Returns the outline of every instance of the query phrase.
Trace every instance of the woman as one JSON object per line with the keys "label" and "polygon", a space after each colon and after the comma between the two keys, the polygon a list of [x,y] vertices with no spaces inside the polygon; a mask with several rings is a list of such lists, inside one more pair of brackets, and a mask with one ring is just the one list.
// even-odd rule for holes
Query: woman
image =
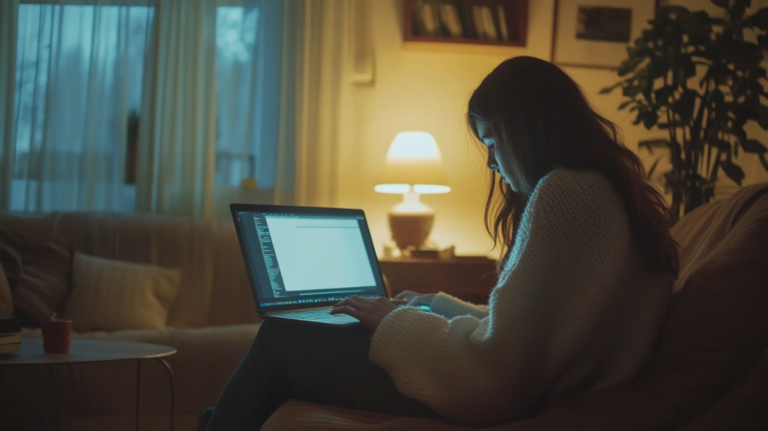
{"label": "woman", "polygon": [[257,429],[281,403],[293,397],[343,407],[403,415],[437,415],[467,425],[492,425],[530,416],[544,406],[592,389],[633,378],[651,349],[664,314],[678,268],[676,246],[669,233],[663,197],[645,181],[643,165],[635,155],[619,143],[615,126],[592,110],[576,83],[555,65],[530,57],[515,57],[502,63],[482,81],[469,100],[468,126],[487,149],[492,181],[486,208],[486,227],[503,252],[498,283],[492,292],[488,307],[476,306],[446,295],[403,295],[413,304],[429,304],[433,314],[409,306],[398,308],[389,300],[352,297],[337,304],[333,312],[350,314],[364,325],[344,330],[265,321],[253,345],[223,391],[207,429]]}

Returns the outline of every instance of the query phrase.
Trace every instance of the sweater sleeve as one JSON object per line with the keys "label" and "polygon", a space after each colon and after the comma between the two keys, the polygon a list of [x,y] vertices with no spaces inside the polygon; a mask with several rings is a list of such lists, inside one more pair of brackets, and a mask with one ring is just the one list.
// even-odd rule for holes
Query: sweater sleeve
{"label": "sweater sleeve", "polygon": [[372,362],[387,371],[403,394],[423,402],[448,419],[471,425],[496,424],[524,416],[532,408],[543,401],[562,373],[587,344],[616,300],[613,293],[620,284],[621,267],[632,244],[624,207],[609,182],[598,174],[555,171],[543,179],[532,195],[523,215],[517,238],[504,271],[490,297],[488,317],[465,315],[449,319],[408,307],[395,310],[383,320],[374,334],[369,354]]}
{"label": "sweater sleeve", "polygon": [[450,319],[458,316],[467,315],[476,317],[480,319],[487,317],[489,310],[488,306],[472,304],[445,293],[441,292],[434,297],[430,307],[433,313],[437,314]]}

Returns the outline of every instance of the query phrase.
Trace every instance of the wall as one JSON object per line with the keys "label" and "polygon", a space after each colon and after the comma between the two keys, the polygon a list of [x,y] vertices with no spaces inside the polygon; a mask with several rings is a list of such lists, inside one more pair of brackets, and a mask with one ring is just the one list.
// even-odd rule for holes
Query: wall
{"label": "wall", "polygon": [[[433,134],[442,152],[452,192],[448,194],[423,196],[422,200],[434,208],[438,217],[431,237],[441,248],[455,243],[458,254],[487,254],[492,246],[483,226],[483,212],[488,181],[484,152],[473,142],[465,124],[464,117],[469,96],[485,75],[506,58],[519,55],[528,55],[549,60],[554,0],[529,0],[528,44],[525,48],[500,47],[470,48],[437,46],[404,46],[402,40],[402,2],[397,0],[367,0],[371,9],[373,41],[376,63],[376,80],[374,86],[354,88],[354,109],[345,126],[351,128],[348,139],[339,146],[339,187],[337,193],[337,206],[365,209],[378,252],[389,238],[386,216],[388,209],[402,199],[398,196],[378,194],[373,189],[390,143],[398,132],[406,130],[423,130]],[[631,125],[632,117],[615,109],[623,101],[619,91],[610,95],[597,95],[599,89],[617,81],[617,76],[611,71],[567,67],[567,72],[579,83],[598,111],[621,127],[627,146],[636,150],[638,140],[665,135]],[[768,175],[759,176],[752,173],[761,170],[759,162],[745,163],[745,169],[750,171],[749,182],[768,181]]]}

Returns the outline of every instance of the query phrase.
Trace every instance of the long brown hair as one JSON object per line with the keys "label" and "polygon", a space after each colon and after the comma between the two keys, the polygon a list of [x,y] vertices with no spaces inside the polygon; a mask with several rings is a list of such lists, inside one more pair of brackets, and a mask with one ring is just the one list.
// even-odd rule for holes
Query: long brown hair
{"label": "long brown hair", "polygon": [[485,227],[504,257],[499,263],[505,262],[513,245],[516,229],[529,197],[540,180],[555,168],[599,171],[613,184],[624,204],[632,232],[650,269],[678,275],[677,247],[669,232],[667,207],[663,196],[645,180],[645,169],[639,158],[623,145],[616,126],[593,110],[576,82],[554,64],[531,57],[516,57],[504,61],[485,78],[470,98],[467,119],[473,134],[479,139],[476,122],[481,121],[489,123],[496,142],[496,159],[504,166],[517,191],[513,191],[493,170],[485,211]]}

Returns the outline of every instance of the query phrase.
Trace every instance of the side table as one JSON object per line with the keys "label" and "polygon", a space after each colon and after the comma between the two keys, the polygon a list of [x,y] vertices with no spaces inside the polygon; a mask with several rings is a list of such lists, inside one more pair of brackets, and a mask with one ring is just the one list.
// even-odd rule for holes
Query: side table
{"label": "side table", "polygon": [[142,360],[154,360],[160,362],[168,372],[171,393],[170,429],[173,431],[175,410],[175,385],[173,373],[170,366],[164,358],[176,354],[176,349],[168,346],[134,342],[99,340],[89,340],[75,339],[71,340],[70,354],[46,354],[43,349],[42,339],[36,338],[23,338],[20,351],[15,353],[0,355],[0,367],[27,365],[46,365],[50,366],[83,363],[135,360],[137,365],[136,394],[135,421],[135,429],[140,431],[141,415],[141,374]]}
{"label": "side table", "polygon": [[459,256],[450,259],[410,258],[383,258],[378,260],[383,274],[387,279],[391,295],[393,296],[405,290],[410,290],[422,293],[432,293],[443,292],[476,304],[487,304],[491,290],[495,287],[497,278],[496,273],[496,261],[483,256]]}

